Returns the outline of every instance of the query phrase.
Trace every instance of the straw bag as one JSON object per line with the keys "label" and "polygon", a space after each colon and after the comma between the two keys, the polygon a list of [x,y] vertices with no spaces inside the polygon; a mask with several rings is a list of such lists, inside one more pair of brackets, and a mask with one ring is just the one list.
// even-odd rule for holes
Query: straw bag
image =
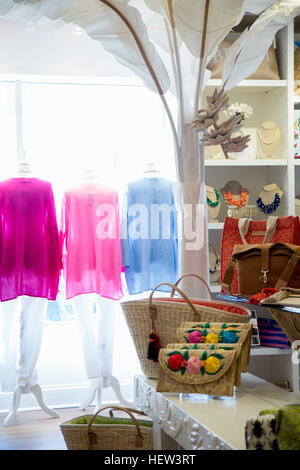
{"label": "straw bag", "polygon": [[156,391],[160,392],[183,393],[191,393],[206,394],[216,396],[232,396],[236,377],[237,355],[237,350],[228,351],[187,349],[184,352],[166,348],[159,351],[159,359],[160,368],[159,372]]}
{"label": "straw bag", "polygon": [[239,289],[239,293],[243,295],[252,295],[260,292],[265,288],[272,288],[279,289],[288,285],[295,288],[300,286],[300,246],[286,243],[277,243],[269,244],[249,245],[236,245],[230,262],[225,273],[222,284],[223,289],[230,291],[235,269],[237,266]]}
{"label": "straw bag", "polygon": [[[153,438],[152,421],[148,420],[137,420],[133,414],[137,414],[145,416],[144,413],[138,410],[129,409],[116,406],[105,406],[93,415],[80,416],[69,421],[64,422],[60,426],[68,450],[153,450]],[[106,409],[122,411],[130,416],[125,418],[114,417],[110,410],[110,417],[100,417],[97,415]]]}
{"label": "straw bag", "polygon": [[236,362],[237,360],[236,369],[236,373],[234,385],[239,386],[240,382],[241,373],[247,371],[243,369],[243,365],[241,360],[242,344],[239,343],[235,344],[230,344],[230,345],[222,343],[214,344],[203,343],[199,344],[190,344],[174,343],[172,344],[168,344],[166,349],[185,350],[185,349],[202,350],[210,350],[217,351],[217,350],[221,351],[225,350],[229,351],[236,350],[237,354]]}
{"label": "straw bag", "polygon": [[[252,324],[249,324],[249,328],[245,329],[233,330],[235,331],[230,330],[215,328],[177,328],[177,338],[179,343],[193,343],[193,341],[198,343],[198,335],[205,339],[207,343],[216,344],[221,343],[225,343],[229,345],[237,343],[242,345],[242,370],[246,372],[247,368],[247,364],[249,363],[251,343],[252,328]],[[193,336],[196,337],[194,340]]]}
{"label": "straw bag", "polygon": [[[121,302],[121,306],[135,346],[136,350],[144,375],[149,378],[157,378],[159,367],[157,362],[150,358],[148,353],[149,333],[151,334],[150,341],[158,342],[155,336],[159,336],[160,345],[164,348],[167,344],[176,341],[176,328],[184,321],[218,321],[222,322],[226,321],[231,322],[249,322],[251,318],[251,313],[247,308],[227,302],[214,301],[210,291],[211,300],[190,300],[177,286],[167,283],[163,283],[155,287],[148,299],[125,301]],[[162,285],[167,285],[173,287],[172,295],[177,291],[182,298],[157,298],[153,299],[153,293]],[[196,277],[203,281],[198,275],[188,274]],[[182,279],[180,278],[177,283]]]}

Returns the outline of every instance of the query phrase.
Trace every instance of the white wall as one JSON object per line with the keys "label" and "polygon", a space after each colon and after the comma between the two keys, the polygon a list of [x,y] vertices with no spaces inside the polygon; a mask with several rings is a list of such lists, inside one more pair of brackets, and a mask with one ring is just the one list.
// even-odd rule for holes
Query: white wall
{"label": "white wall", "polygon": [[102,47],[100,43],[92,39],[86,34],[75,34],[76,28],[70,24],[60,28],[52,27],[33,29],[23,24],[19,24],[0,18],[0,74],[24,74],[92,76],[135,76],[128,69],[121,65],[108,53]]}

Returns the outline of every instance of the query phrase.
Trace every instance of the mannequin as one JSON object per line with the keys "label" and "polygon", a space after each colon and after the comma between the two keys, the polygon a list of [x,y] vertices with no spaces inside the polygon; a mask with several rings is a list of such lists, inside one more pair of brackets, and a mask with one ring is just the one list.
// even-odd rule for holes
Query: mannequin
{"label": "mannequin", "polygon": [[159,168],[157,164],[153,162],[150,162],[146,164],[144,169],[143,172],[143,177],[150,178],[156,177],[160,177],[161,175],[160,169]]}
{"label": "mannequin", "polygon": [[299,217],[300,219],[300,195],[297,195],[295,199],[295,215]]}
{"label": "mannequin", "polygon": [[226,184],[220,191],[223,196],[228,195],[232,198],[232,203],[237,200],[237,203],[242,204],[241,207],[236,207],[232,204],[228,204],[228,201],[225,200],[228,206],[228,216],[231,217],[241,218],[242,217],[247,217],[248,210],[247,205],[249,201],[249,191],[245,188],[243,188],[239,182],[234,180],[230,180]]}
{"label": "mannequin", "polygon": [[257,205],[262,213],[269,214],[275,213],[280,204],[280,201],[283,195],[283,193],[276,183],[272,183],[263,187],[259,194],[257,201],[256,200]]}
{"label": "mannequin", "polygon": [[[112,387],[119,401],[126,406],[133,406],[122,397],[118,380],[112,376],[112,367],[116,303],[114,299],[104,297],[92,289],[82,289],[82,293],[76,292],[72,296],[72,303],[79,325],[87,378],[92,380],[87,400],[79,408],[83,410],[90,406],[96,395],[96,403],[95,410],[101,408],[102,392],[103,388]],[[86,198],[88,205],[96,199],[99,192],[104,191],[103,187],[100,183],[95,170],[90,167],[86,170],[81,186],[74,189],[80,198]],[[98,324],[96,327],[93,318],[93,310],[96,303],[96,313]]]}
{"label": "mannequin", "polygon": [[270,121],[266,121],[258,128],[257,133],[260,144],[262,149],[264,153],[267,157],[273,157],[276,155],[276,151],[278,147],[281,135],[279,128],[274,122]]}
{"label": "mannequin", "polygon": [[218,192],[214,188],[210,186],[206,186],[207,204],[208,215],[209,217],[209,222],[213,222],[217,223],[218,219],[217,218],[220,212],[221,205],[220,200],[220,196]]}
{"label": "mannequin", "polygon": [[[20,404],[22,394],[33,393],[36,398],[39,405],[44,412],[57,419],[59,416],[55,411],[46,406],[43,400],[41,387],[38,383],[36,367],[42,341],[43,329],[47,308],[48,300],[45,298],[24,295],[13,299],[1,302],[0,321],[0,326],[1,344],[3,345],[4,361],[2,361],[2,374],[0,369],[1,382],[3,391],[9,392],[13,391],[12,405],[8,415],[3,422],[3,426],[9,426],[14,424],[15,417]],[[18,163],[17,172],[17,178],[32,178],[32,173],[30,165],[27,161],[22,161]],[[19,318],[19,362],[16,370],[17,350],[17,346],[18,342],[15,337],[17,321]]]}

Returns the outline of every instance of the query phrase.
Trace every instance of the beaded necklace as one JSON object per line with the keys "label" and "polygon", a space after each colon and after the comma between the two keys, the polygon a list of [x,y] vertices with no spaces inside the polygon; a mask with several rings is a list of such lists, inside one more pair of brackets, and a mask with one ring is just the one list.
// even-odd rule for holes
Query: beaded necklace
{"label": "beaded necklace", "polygon": [[215,194],[217,199],[216,200],[215,202],[211,201],[207,196],[207,201],[208,205],[212,207],[216,207],[219,204],[220,200],[220,196],[219,192],[215,189],[214,190]]}
{"label": "beaded necklace", "polygon": [[244,206],[245,206],[247,202],[247,198],[248,194],[247,191],[243,190],[241,192],[240,199],[236,200],[233,199],[233,195],[228,191],[229,192],[224,193],[224,197],[226,201],[228,206],[234,206],[238,208],[239,209]]}
{"label": "beaded necklace", "polygon": [[271,214],[276,211],[279,206],[281,201],[278,193],[276,193],[274,199],[274,200],[272,203],[265,205],[263,202],[261,197],[258,198],[256,202],[257,205],[259,209],[262,213]]}

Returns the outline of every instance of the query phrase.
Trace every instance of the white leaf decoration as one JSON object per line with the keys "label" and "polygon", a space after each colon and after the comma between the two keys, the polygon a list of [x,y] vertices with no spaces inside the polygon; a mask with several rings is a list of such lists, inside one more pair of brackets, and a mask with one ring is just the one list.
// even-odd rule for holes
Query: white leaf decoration
{"label": "white leaf decoration", "polygon": [[242,80],[247,78],[258,68],[265,56],[269,48],[276,33],[282,28],[287,25],[289,21],[300,13],[300,0],[284,0],[276,3],[261,14],[248,30],[244,31],[237,41],[235,41],[232,47],[227,49],[224,63],[222,80],[225,89],[230,89],[237,85]]}
{"label": "white leaf decoration", "polygon": [[[216,46],[218,46],[232,28],[241,21],[244,11],[244,1],[238,0],[190,0],[186,1],[178,0],[174,0],[173,5],[174,15],[176,28],[181,38],[193,56],[199,58],[201,54],[201,50],[204,49],[204,53],[202,57],[206,57],[213,52]],[[205,48],[202,40],[205,10],[207,6],[208,15],[206,29]]]}
{"label": "white leaf decoration", "polygon": [[254,14],[258,14],[262,12],[271,6],[275,4],[278,0],[246,0],[245,5],[245,10],[250,13]]}
{"label": "white leaf decoration", "polygon": [[[106,2],[99,0],[24,0],[20,2],[16,0],[19,10],[19,20],[22,14],[20,7],[31,6],[40,14],[54,21],[58,19],[68,23],[75,24],[82,28],[90,36],[101,43],[105,49],[113,54],[117,61],[132,70],[136,75],[142,79],[146,86],[156,93],[165,94],[170,85],[168,73],[154,46],[150,41],[141,15],[137,9],[129,5],[129,0],[110,0]],[[153,73],[149,69],[138,45],[128,27],[120,16],[105,3],[109,3],[114,8],[126,19],[136,34],[146,55]],[[0,1],[0,14],[5,13],[5,4]],[[36,22],[36,15],[32,20]],[[30,19],[27,14],[26,20]]]}

